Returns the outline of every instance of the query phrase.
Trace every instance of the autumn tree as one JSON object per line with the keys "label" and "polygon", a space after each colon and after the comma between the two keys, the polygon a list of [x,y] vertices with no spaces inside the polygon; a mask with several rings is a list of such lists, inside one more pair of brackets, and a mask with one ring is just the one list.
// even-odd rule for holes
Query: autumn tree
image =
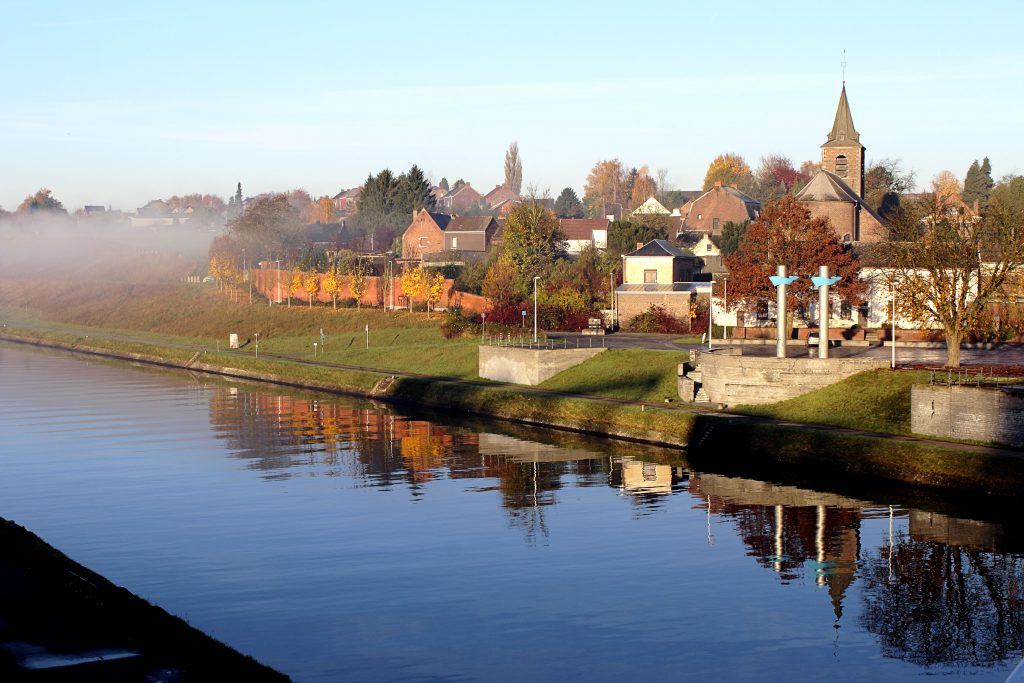
{"label": "autumn tree", "polygon": [[574,190],[569,187],[564,188],[555,201],[554,208],[556,215],[560,218],[583,218],[584,214],[583,206]]}
{"label": "autumn tree", "polygon": [[600,161],[592,168],[586,180],[584,200],[587,206],[588,212],[593,218],[603,215],[605,203],[624,203],[629,198],[626,190],[627,174],[621,161],[617,159]]}
{"label": "autumn tree", "polygon": [[427,282],[425,295],[427,302],[428,318],[430,311],[443,296],[446,288],[446,279],[442,273],[437,272]]}
{"label": "autumn tree", "polygon": [[945,331],[948,367],[960,367],[960,342],[984,323],[986,305],[990,302],[1014,298],[1021,287],[1024,268],[1024,178],[1019,177],[994,189],[988,210],[981,216],[976,216],[953,197],[940,194],[932,199],[922,219],[911,216],[893,232],[893,239],[884,244],[883,257],[897,292],[897,309],[900,317],[930,326],[938,325]]}
{"label": "autumn tree", "polygon": [[405,270],[401,277],[400,285],[403,293],[408,299],[410,312],[412,312],[414,298],[426,295],[427,279],[425,271],[422,266],[419,265]]}
{"label": "autumn tree", "polygon": [[503,232],[503,256],[515,265],[521,278],[525,281],[543,273],[553,264],[554,260],[564,255],[567,247],[565,237],[553,212],[539,202],[527,201],[516,206],[508,215]]}
{"label": "autumn tree", "polygon": [[368,283],[364,264],[362,259],[356,259],[352,264],[351,271],[349,277],[349,285],[351,293],[355,300],[357,305],[357,310],[361,308],[361,300],[367,289]]}
{"label": "autumn tree", "polygon": [[749,189],[753,178],[751,170],[741,155],[733,153],[727,153],[718,156],[710,164],[706,174],[703,187],[704,191],[708,191],[714,187],[716,182],[720,182],[724,185],[731,186],[744,191]]}
{"label": "autumn tree", "polygon": [[312,307],[314,298],[320,290],[321,283],[319,275],[315,272],[311,271],[303,277],[303,287],[308,297],[310,309]]}
{"label": "autumn tree", "polygon": [[492,307],[499,308],[518,303],[526,298],[526,289],[525,284],[520,277],[516,265],[506,258],[499,258],[487,272],[482,285],[482,294],[490,300]]}
{"label": "autumn tree", "polygon": [[729,294],[750,308],[775,301],[776,290],[769,280],[778,265],[786,265],[788,274],[800,276],[789,288],[788,310],[806,317],[808,305],[816,300],[817,292],[809,278],[818,274],[819,266],[828,266],[831,274],[843,278],[830,291],[846,302],[856,306],[863,301],[866,285],[859,277],[860,265],[850,249],[839,242],[828,219],[821,217],[813,218],[804,204],[790,194],[779,200],[765,205],[760,215],[747,228],[737,250],[724,259],[729,271]]}
{"label": "autumn tree", "polygon": [[521,194],[522,184],[522,163],[519,153],[518,145],[515,141],[510,144],[505,156],[504,169],[504,186],[517,195]]}
{"label": "autumn tree", "polygon": [[290,299],[293,294],[297,297],[304,290],[304,282],[303,273],[299,270],[296,269],[291,272],[288,290],[289,294],[288,299],[288,305],[290,308]]}
{"label": "autumn tree", "polygon": [[638,171],[631,190],[630,205],[633,208],[638,207],[655,194],[656,188],[654,180],[649,174],[647,166],[642,166]]}
{"label": "autumn tree", "polygon": [[17,208],[17,213],[22,214],[29,214],[42,213],[66,215],[68,213],[60,201],[52,196],[51,190],[43,188],[32,195],[27,196]]}
{"label": "autumn tree", "polygon": [[228,223],[229,233],[256,259],[257,254],[267,257],[284,255],[290,248],[300,244],[305,234],[305,228],[301,216],[283,194],[261,196],[251,201],[247,209]]}
{"label": "autumn tree", "polygon": [[790,159],[780,154],[764,155],[751,183],[751,195],[763,203],[773,200],[794,192],[805,185],[809,178],[794,167]]}
{"label": "autumn tree", "polygon": [[324,293],[331,297],[333,308],[337,308],[337,295],[340,290],[340,282],[334,268],[330,268],[324,275],[321,280],[321,288]]}
{"label": "autumn tree", "polygon": [[951,171],[943,170],[938,173],[933,179],[931,184],[933,192],[941,198],[946,198],[954,195],[959,196],[962,190],[960,182],[956,176]]}

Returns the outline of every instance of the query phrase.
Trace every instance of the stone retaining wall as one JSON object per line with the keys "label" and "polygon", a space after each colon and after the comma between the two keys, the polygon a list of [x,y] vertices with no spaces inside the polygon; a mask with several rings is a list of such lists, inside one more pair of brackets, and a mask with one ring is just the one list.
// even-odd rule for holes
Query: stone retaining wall
{"label": "stone retaining wall", "polygon": [[569,349],[539,349],[493,346],[479,346],[479,377],[486,379],[535,386],[558,373],[579,364],[605,350],[604,348]]}
{"label": "stone retaining wall", "polygon": [[728,405],[771,403],[792,398],[839,381],[862,371],[889,367],[889,362],[884,360],[839,358],[822,359],[802,357],[783,358],[740,355],[738,348],[699,352],[698,361],[701,367],[702,384],[710,402]]}
{"label": "stone retaining wall", "polygon": [[1003,444],[1016,447],[1024,447],[1024,394],[1018,390],[978,387],[938,385],[913,385],[911,393],[911,431],[916,434]]}

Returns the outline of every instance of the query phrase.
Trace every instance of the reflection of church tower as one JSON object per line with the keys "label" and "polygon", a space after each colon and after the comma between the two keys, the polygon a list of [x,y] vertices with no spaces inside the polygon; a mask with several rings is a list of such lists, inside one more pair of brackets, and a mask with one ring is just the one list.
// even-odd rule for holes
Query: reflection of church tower
{"label": "reflection of church tower", "polygon": [[865,148],[860,144],[859,135],[854,126],[844,85],[842,90],[832,129],[826,142],[822,146],[822,168],[842,178],[858,197],[863,197],[865,162]]}

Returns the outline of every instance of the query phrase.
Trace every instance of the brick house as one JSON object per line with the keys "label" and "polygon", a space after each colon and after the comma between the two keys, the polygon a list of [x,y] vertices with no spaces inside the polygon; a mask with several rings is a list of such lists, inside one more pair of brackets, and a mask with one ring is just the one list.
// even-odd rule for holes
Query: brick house
{"label": "brick house", "polygon": [[499,226],[492,216],[474,217],[454,217],[421,209],[414,217],[402,237],[402,258],[412,260],[425,260],[438,261],[437,256],[457,252],[464,258],[483,255],[490,249]]}
{"label": "brick house", "polygon": [[686,213],[682,222],[682,231],[700,231],[719,236],[726,222],[741,223],[756,220],[762,206],[757,200],[730,186],[725,186],[720,182],[716,182],[713,188],[685,205]]}
{"label": "brick house", "polygon": [[438,210],[451,215],[466,213],[480,206],[480,202],[485,198],[468,183],[464,183],[442,197],[440,201],[437,205]]}
{"label": "brick house", "polygon": [[652,196],[634,209],[630,214],[635,216],[642,215],[669,215],[672,213],[654,197]]}
{"label": "brick house", "polygon": [[402,235],[402,259],[422,259],[425,254],[441,252],[445,250],[445,241],[444,230],[452,218],[445,214],[429,212],[425,209],[421,209],[413,218],[411,224]]}
{"label": "brick house", "polygon": [[607,237],[609,222],[608,218],[600,219],[564,219],[559,219],[560,229],[565,236],[567,243],[567,253],[572,254],[578,254],[590,244],[596,248],[603,249],[607,247]]}
{"label": "brick house", "polygon": [[483,197],[489,206],[495,207],[502,203],[521,199],[521,197],[503,184],[497,185]]}
{"label": "brick house", "polygon": [[652,304],[662,306],[674,315],[688,320],[691,306],[698,296],[710,297],[710,282],[695,282],[694,278],[700,266],[699,259],[689,252],[681,249],[666,240],[657,239],[639,246],[632,252],[622,256],[623,283],[616,289],[617,308],[620,322],[627,323],[630,319],[648,310]]}
{"label": "brick house", "polygon": [[354,213],[360,195],[362,191],[362,186],[346,190],[341,191],[332,197],[332,202],[336,211],[343,215]]}
{"label": "brick house", "polygon": [[879,241],[885,238],[887,233],[882,218],[863,201],[865,161],[865,149],[854,126],[844,84],[842,90],[833,126],[825,143],[821,145],[822,155],[822,168],[796,196],[805,203],[814,217],[822,216],[829,219],[838,237],[844,242]]}

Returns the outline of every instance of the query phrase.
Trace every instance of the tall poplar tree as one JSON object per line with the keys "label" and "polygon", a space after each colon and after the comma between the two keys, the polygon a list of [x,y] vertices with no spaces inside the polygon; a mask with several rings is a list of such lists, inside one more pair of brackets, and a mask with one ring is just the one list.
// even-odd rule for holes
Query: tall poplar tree
{"label": "tall poplar tree", "polygon": [[505,178],[505,186],[517,195],[520,195],[522,184],[522,162],[519,154],[518,145],[515,141],[511,143],[505,156],[504,174]]}

